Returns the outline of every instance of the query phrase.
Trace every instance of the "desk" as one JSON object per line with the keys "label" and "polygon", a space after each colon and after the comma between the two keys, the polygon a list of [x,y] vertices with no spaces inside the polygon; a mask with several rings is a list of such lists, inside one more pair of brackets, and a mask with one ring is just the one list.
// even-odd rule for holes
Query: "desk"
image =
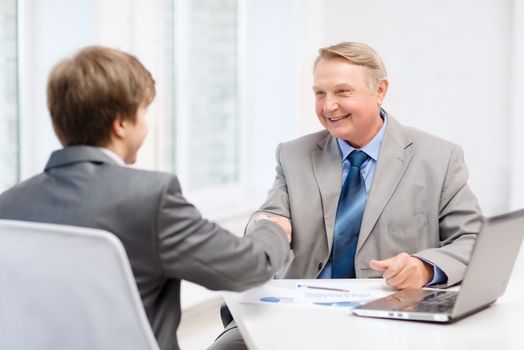
{"label": "desk", "polygon": [[[247,304],[239,303],[242,293],[224,293],[225,300],[237,323],[249,349],[267,350],[320,349],[401,349],[447,350],[451,349],[464,350],[468,349],[487,350],[524,349],[524,279],[514,278],[510,282],[505,294],[492,306],[468,317],[448,325],[433,324],[407,321],[364,318],[351,315],[349,310],[344,308],[316,307],[299,307],[295,305]],[[273,280],[267,283],[274,286],[291,288],[296,284],[297,280]],[[385,283],[380,279],[365,281],[376,285]],[[327,285],[338,281],[322,280]]]}

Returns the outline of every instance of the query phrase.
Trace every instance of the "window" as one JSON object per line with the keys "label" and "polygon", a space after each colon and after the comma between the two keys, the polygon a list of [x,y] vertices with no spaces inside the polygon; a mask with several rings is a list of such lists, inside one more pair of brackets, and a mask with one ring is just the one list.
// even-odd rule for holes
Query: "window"
{"label": "window", "polygon": [[294,80],[297,58],[292,54],[297,20],[294,16],[297,4],[276,1],[218,0],[176,0],[174,4],[174,126],[172,134],[174,155],[171,170],[179,176],[185,196],[199,208],[206,217],[220,220],[249,214],[262,203],[273,181],[275,164],[274,151],[278,143],[290,138],[295,127],[295,107],[297,86]]}
{"label": "window", "polygon": [[238,86],[239,79],[238,4],[236,0],[187,0],[175,2],[175,24],[175,84],[174,169],[181,179],[184,188],[190,193],[189,197],[197,202],[200,207],[210,205],[214,198],[224,198],[225,192],[230,197],[238,196],[242,191],[241,127]]}
{"label": "window", "polygon": [[18,155],[19,151],[18,132],[18,95],[17,52],[18,48],[17,41],[17,0],[2,0],[0,3],[0,54],[0,75],[3,79],[0,79],[0,192],[13,185],[18,181],[19,173]]}

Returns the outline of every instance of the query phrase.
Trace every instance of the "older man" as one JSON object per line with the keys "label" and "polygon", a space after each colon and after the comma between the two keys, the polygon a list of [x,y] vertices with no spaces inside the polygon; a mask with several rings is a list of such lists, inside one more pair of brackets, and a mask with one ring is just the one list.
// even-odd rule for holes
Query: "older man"
{"label": "older man", "polygon": [[[291,218],[293,229],[292,247],[295,257],[281,278],[365,278],[384,277],[388,284],[398,289],[417,288],[428,285],[452,285],[461,282],[481,224],[481,214],[476,198],[467,185],[467,172],[460,147],[424,132],[402,126],[393,116],[381,108],[389,86],[384,64],[376,52],[368,46],[358,43],[346,42],[320,49],[314,65],[314,90],[317,116],[325,130],[279,145],[276,152],[277,165],[275,182],[259,212],[254,217],[266,213]],[[215,344],[215,348],[232,348],[228,344],[240,344],[236,348],[243,348],[238,332],[229,327]]]}

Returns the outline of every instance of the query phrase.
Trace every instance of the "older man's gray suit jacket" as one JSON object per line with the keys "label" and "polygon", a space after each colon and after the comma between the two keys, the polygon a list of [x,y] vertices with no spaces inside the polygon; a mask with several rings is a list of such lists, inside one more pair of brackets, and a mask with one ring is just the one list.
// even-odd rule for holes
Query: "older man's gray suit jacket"
{"label": "older man's gray suit jacket", "polygon": [[[467,185],[468,176],[461,149],[456,145],[414,129],[404,127],[389,115],[387,127],[378,158],[374,177],[367,201],[360,232],[355,260],[356,278],[380,277],[382,273],[371,269],[368,264],[370,259],[385,259],[402,252],[406,252],[433,262],[447,275],[449,286],[462,280],[481,224],[481,214],[476,198]],[[292,218],[294,259],[286,270],[278,274],[285,278],[316,278],[325,265],[331,253],[337,204],[342,185],[342,159],[336,140],[325,130],[279,145],[276,152],[277,164],[274,184],[260,210]]]}
{"label": "older man's gray suit jacket", "polygon": [[84,146],[64,148],[53,153],[43,173],[17,185],[0,196],[0,218],[82,226],[103,229],[113,233],[121,240],[126,250],[149,319],[161,349],[178,349],[176,332],[180,319],[180,280],[185,279],[215,290],[243,290],[268,280],[283,266],[289,256],[289,244],[283,231],[275,224],[266,220],[257,221],[253,234],[245,238],[239,238],[201,217],[198,211],[183,198],[177,178],[173,175],[137,170],[117,165],[112,159],[96,148]]}

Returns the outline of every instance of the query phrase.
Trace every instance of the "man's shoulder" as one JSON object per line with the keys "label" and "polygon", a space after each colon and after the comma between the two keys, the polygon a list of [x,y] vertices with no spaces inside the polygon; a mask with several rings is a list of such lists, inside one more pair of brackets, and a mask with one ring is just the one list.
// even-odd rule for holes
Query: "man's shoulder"
{"label": "man's shoulder", "polygon": [[450,151],[454,148],[459,147],[456,144],[443,138],[422,130],[415,127],[401,125],[397,120],[390,117],[389,123],[391,123],[391,129],[388,135],[397,140],[403,139],[397,143],[407,142],[417,149],[421,150],[426,149],[434,151],[432,152],[445,151]]}
{"label": "man's shoulder", "polygon": [[321,145],[328,141],[331,136],[327,130],[322,130],[317,132],[316,132],[302,136],[293,140],[282,143],[282,147],[288,149],[296,149],[304,151],[308,151],[316,149]]}
{"label": "man's shoulder", "polygon": [[40,182],[42,178],[45,175],[41,174],[37,174],[37,175],[31,177],[16,184],[0,193],[0,204],[6,202],[8,202],[11,197],[16,195],[18,192],[23,190],[33,184]]}
{"label": "man's shoulder", "polygon": [[109,173],[107,177],[110,181],[117,181],[126,187],[141,188],[147,189],[150,191],[157,191],[170,185],[171,184],[175,183],[178,188],[179,182],[176,175],[164,172],[120,166],[110,166],[107,170]]}
{"label": "man's shoulder", "polygon": [[321,131],[302,136],[293,140],[281,143],[277,151],[278,156],[282,162],[302,163],[304,159],[309,158],[313,152],[320,150],[325,147],[329,140],[333,139],[327,130],[323,130]]}
{"label": "man's shoulder", "polygon": [[125,166],[113,166],[111,171],[116,171],[121,173],[124,176],[145,178],[149,178],[153,179],[157,181],[170,181],[174,178],[176,178],[176,175],[164,172],[153,170],[142,169]]}
{"label": "man's shoulder", "polygon": [[412,141],[415,148],[420,149],[425,149],[430,150],[434,152],[449,152],[455,148],[460,148],[458,145],[452,142],[441,137],[413,127],[405,127],[406,132],[408,133]]}

